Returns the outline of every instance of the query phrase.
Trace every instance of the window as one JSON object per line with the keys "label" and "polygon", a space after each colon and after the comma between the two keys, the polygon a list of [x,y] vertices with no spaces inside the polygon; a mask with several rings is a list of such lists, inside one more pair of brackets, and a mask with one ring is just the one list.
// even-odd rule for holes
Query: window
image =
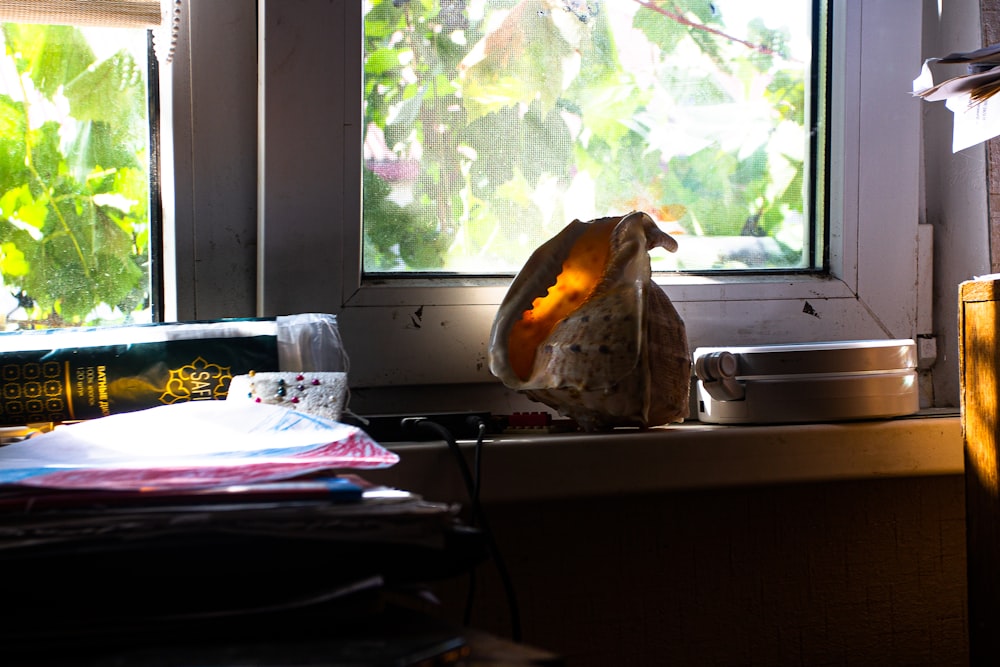
{"label": "window", "polygon": [[390,276],[418,271],[511,275],[521,268],[531,252],[573,219],[587,220],[642,209],[682,240],[678,253],[656,252],[651,257],[655,271],[810,269],[822,267],[822,214],[814,215],[813,187],[823,179],[814,177],[827,64],[813,32],[825,15],[803,1],[658,3],[617,0],[560,2],[461,0],[439,4],[407,0],[372,0],[364,4],[364,79],[363,266],[366,275]]}
{"label": "window", "polygon": [[[361,387],[493,382],[485,362],[489,328],[506,287],[506,279],[413,277],[405,281],[363,280],[360,252],[360,174],[353,157],[362,154],[361,102],[354,91],[361,91],[361,3],[295,4],[270,1],[262,3],[262,118],[259,287],[261,313],[278,313],[321,309],[338,312],[346,346],[352,357],[352,384]],[[918,332],[918,290],[917,259],[923,247],[918,237],[919,111],[899,91],[909,91],[915,63],[920,63],[921,15],[891,0],[835,1],[830,3],[831,94],[829,101],[829,270],[825,275],[667,276],[659,279],[687,324],[691,346],[915,336]]]}
{"label": "window", "polygon": [[[391,282],[361,278],[360,174],[353,169],[363,148],[359,101],[344,91],[361,91],[361,4],[320,0],[215,0],[183,6],[174,62],[160,67],[165,296],[163,320],[318,311],[337,312],[351,359],[356,399],[368,388],[420,386],[419,396],[458,398],[451,405],[469,406],[467,395],[448,388],[458,383],[465,390],[496,385],[485,366],[486,340],[495,311],[506,290],[506,279],[468,277],[446,280],[418,276]],[[950,120],[925,109],[923,122],[936,122],[930,141],[922,143],[921,106],[909,103],[910,82],[922,57],[921,42],[930,54],[968,48],[981,26],[975,1],[952,3],[933,21],[903,0],[831,0],[831,61],[828,273],[817,276],[666,276],[659,279],[687,322],[691,346],[906,336],[953,331],[954,283],[990,269],[979,260],[988,236],[971,219],[984,207],[972,149],[952,158],[948,149]],[[937,275],[946,277],[935,293],[941,315],[931,325],[929,268],[931,224],[923,224],[921,177],[924,162],[928,173],[927,209],[937,227],[957,202],[961,215],[934,250]],[[947,338],[940,341],[938,367],[955,361]],[[957,374],[947,371],[945,391],[957,395]],[[964,37],[947,38],[956,22],[964,27]],[[24,7],[22,2],[0,0],[0,7]],[[943,195],[936,183],[949,183]]]}
{"label": "window", "polygon": [[0,33],[4,51],[0,65],[0,143],[4,160],[0,190],[0,270],[7,330],[108,322],[140,322],[152,319],[152,268],[150,248],[156,243],[157,208],[150,204],[151,159],[148,87],[150,41],[146,29],[160,22],[160,2],[147,0],[126,6],[122,3],[37,3],[0,9]]}

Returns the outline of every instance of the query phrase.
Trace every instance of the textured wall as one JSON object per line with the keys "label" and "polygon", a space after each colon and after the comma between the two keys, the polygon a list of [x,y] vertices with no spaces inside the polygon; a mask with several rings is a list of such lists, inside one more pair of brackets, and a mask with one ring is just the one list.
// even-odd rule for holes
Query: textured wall
{"label": "textured wall", "polygon": [[[967,664],[964,497],[962,476],[950,476],[698,491],[643,497],[625,497],[499,505],[490,508],[490,516],[518,592],[525,641],[566,654],[572,667],[623,665],[855,665],[894,664],[947,666]],[[502,634],[509,632],[508,614],[493,566],[480,566],[473,625]],[[458,579],[438,586],[449,617],[460,621],[468,581]]]}

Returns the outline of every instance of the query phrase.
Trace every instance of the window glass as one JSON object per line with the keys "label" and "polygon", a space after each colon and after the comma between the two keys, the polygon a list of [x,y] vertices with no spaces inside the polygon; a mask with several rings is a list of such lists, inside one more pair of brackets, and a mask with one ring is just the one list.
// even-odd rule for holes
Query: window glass
{"label": "window glass", "polygon": [[740,0],[682,0],[667,3],[621,0],[371,0],[364,8],[363,269],[367,274],[416,271],[509,274],[517,271],[532,251],[574,218],[585,220],[639,209],[650,213],[665,230],[682,238],[678,254],[653,253],[653,270],[818,269],[811,183],[816,119],[812,115],[813,75],[812,3],[790,0],[750,3]]}
{"label": "window glass", "polygon": [[150,133],[147,108],[147,30],[4,23],[0,27],[3,52],[0,61],[0,312],[7,330],[69,325],[150,321]]}

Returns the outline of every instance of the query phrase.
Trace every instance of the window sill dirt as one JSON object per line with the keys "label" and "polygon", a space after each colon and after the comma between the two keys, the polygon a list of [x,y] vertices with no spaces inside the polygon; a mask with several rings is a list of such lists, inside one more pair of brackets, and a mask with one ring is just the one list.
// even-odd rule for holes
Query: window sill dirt
{"label": "window sill dirt", "polygon": [[[586,496],[605,496],[722,487],[958,474],[964,471],[960,416],[956,414],[935,414],[892,420],[794,425],[713,425],[694,422],[646,430],[618,430],[609,433],[511,434],[488,437],[483,443],[481,497],[484,502],[505,502]],[[366,471],[364,476],[373,482],[404,488],[434,500],[464,502],[468,499],[455,461],[444,441],[390,443],[388,447],[400,455],[400,462],[387,470]],[[459,441],[471,468],[475,442]]]}

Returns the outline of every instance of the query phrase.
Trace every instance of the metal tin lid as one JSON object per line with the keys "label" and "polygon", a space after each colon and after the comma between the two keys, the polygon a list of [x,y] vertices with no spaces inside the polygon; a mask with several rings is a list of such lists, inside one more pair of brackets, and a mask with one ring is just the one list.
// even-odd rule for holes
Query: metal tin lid
{"label": "metal tin lid", "polygon": [[865,373],[914,369],[917,364],[916,342],[911,339],[897,340],[863,340],[736,347],[703,347],[695,350],[694,357],[696,368],[699,359],[726,352],[734,356],[737,364],[731,377],[768,376],[818,374]]}

